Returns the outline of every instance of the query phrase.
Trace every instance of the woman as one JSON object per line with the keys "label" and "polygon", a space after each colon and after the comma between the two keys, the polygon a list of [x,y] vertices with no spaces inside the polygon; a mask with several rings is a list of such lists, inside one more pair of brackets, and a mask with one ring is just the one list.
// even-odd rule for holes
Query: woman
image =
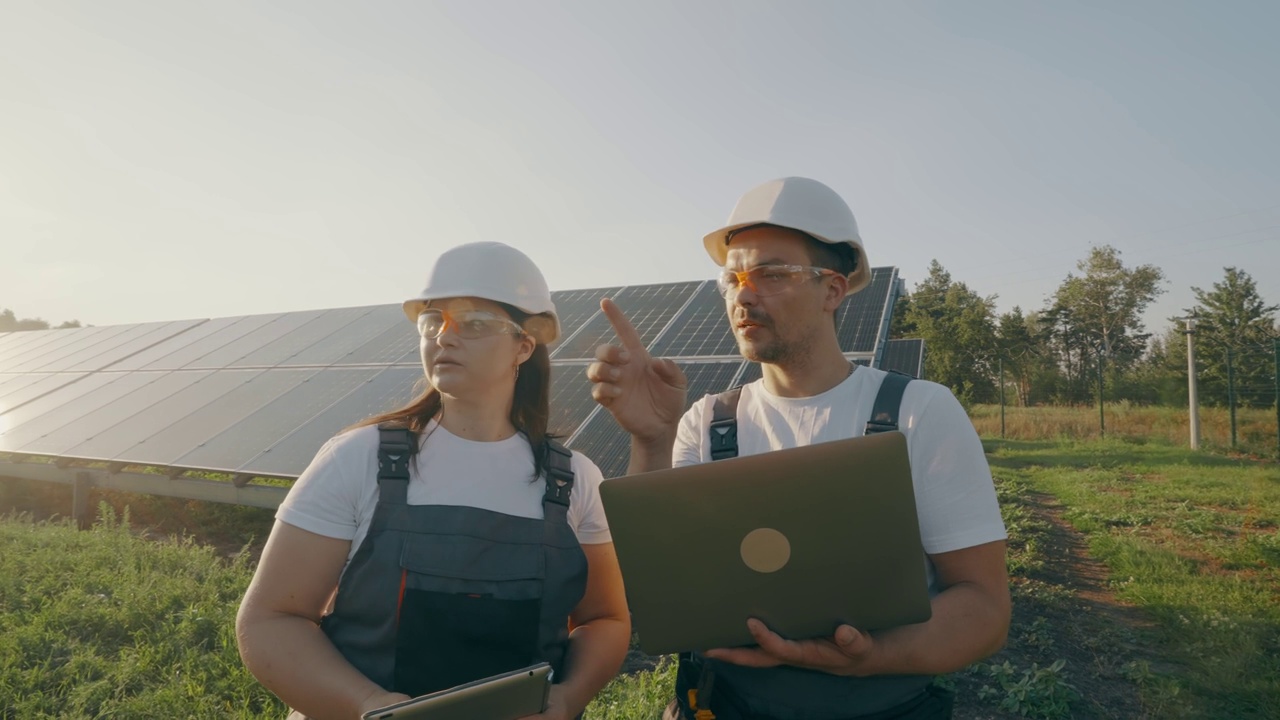
{"label": "woman", "polygon": [[436,259],[423,294],[404,303],[405,313],[418,325],[428,390],[404,408],[368,420],[328,441],[282,503],[236,622],[240,653],[250,671],[294,710],[292,717],[353,719],[368,711],[423,694],[542,661],[552,663],[555,681],[545,713],[533,717],[559,720],[576,717],[621,666],[631,632],[620,572],[599,498],[600,472],[588,458],[550,443],[546,433],[550,372],[547,344],[559,337],[559,322],[543,276],[527,255],[498,242],[460,245]]}

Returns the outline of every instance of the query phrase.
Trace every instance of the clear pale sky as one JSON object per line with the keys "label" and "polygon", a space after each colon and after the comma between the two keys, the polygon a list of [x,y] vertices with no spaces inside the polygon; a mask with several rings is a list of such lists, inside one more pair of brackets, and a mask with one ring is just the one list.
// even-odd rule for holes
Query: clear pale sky
{"label": "clear pale sky", "polygon": [[1093,244],[1114,244],[1128,264],[1154,263],[1166,271],[1168,291],[1146,316],[1151,331],[1192,303],[1191,285],[1208,289],[1230,264],[1250,271],[1268,302],[1280,302],[1280,4],[1272,2],[898,2],[796,3],[722,2],[177,3],[114,2],[8,3],[0,23],[0,304],[23,316],[100,325],[397,302],[418,292],[430,258],[454,244],[491,238],[519,246],[540,263],[553,289],[689,280],[713,274],[699,237],[721,224],[742,191],[774,176],[805,175],[827,182],[845,197],[857,214],[872,265],[896,265],[912,287],[933,259],[1003,309],[1037,309]]}

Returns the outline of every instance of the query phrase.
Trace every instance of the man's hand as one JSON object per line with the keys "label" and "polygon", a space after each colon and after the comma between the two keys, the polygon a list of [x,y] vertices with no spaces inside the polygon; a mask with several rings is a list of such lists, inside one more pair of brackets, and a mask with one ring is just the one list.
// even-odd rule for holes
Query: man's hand
{"label": "man's hand", "polygon": [[847,625],[841,625],[830,638],[795,641],[785,639],[768,629],[763,622],[753,618],[748,620],[748,628],[759,647],[747,648],[715,649],[704,653],[707,657],[735,664],[752,667],[770,667],[785,665],[807,668],[837,675],[857,676],[874,674],[869,664],[875,648],[875,642],[871,635]]}
{"label": "man's hand", "polygon": [[593,383],[592,397],[612,414],[620,426],[640,442],[655,442],[674,435],[675,427],[685,408],[686,378],[675,363],[667,359],[651,357],[631,322],[610,299],[603,299],[600,306],[613,327],[622,347],[610,344],[599,346],[596,351],[597,360],[587,368],[587,377]]}

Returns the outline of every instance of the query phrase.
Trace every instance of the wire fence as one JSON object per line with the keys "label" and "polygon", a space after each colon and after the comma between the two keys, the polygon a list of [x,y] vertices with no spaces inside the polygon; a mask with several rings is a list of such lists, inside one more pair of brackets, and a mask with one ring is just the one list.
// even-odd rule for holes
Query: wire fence
{"label": "wire fence", "polygon": [[[1195,413],[1191,407],[1189,388],[1178,388],[1186,402],[1180,406],[1165,406],[1108,398],[1104,387],[1093,404],[1020,406],[1012,402],[1018,397],[1009,378],[1000,382],[1000,403],[972,406],[969,411],[980,435],[1016,439],[1093,438],[1110,435],[1136,439],[1164,439],[1178,444],[1192,445],[1193,414],[1196,426],[1195,440],[1200,446],[1280,459],[1280,340],[1224,350],[1197,349],[1195,361]],[[1187,375],[1173,379],[1188,385]]]}

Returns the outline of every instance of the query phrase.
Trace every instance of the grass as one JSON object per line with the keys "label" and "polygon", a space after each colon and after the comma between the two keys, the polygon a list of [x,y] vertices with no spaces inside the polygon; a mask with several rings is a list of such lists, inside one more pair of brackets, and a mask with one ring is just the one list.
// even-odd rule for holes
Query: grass
{"label": "grass", "polygon": [[[992,466],[1001,482],[1052,496],[1062,507],[1062,517],[1084,536],[1090,553],[1107,566],[1109,588],[1120,602],[1138,609],[1151,622],[1138,633],[1152,660],[1135,659],[1118,669],[1138,686],[1150,717],[1186,716],[1232,718],[1268,718],[1280,716],[1280,478],[1276,464],[1214,456],[1160,444],[1140,444],[1112,439],[1090,442],[991,442]],[[1028,563],[1012,551],[1011,566]]]}
{"label": "grass", "polygon": [[[1274,463],[1188,450],[1160,440],[1109,437],[1104,440],[985,440],[1010,538],[1008,562],[1016,609],[1008,645],[1000,654],[938,681],[957,690],[957,718],[1179,717],[1280,718],[1280,471]],[[112,495],[99,508],[100,520],[91,531],[78,531],[55,518],[42,522],[19,516],[0,521],[0,718],[280,718],[285,709],[243,669],[234,645],[232,617],[251,573],[250,556],[235,549],[262,540],[270,514],[256,509]],[[619,720],[656,718],[671,696],[675,664],[666,658],[655,669],[617,677],[592,703],[585,717]],[[1077,573],[1072,553],[1085,551],[1102,564],[1093,580]],[[205,546],[181,537],[184,525],[214,544]],[[59,495],[26,501],[70,505]],[[15,485],[5,482],[0,488],[12,505]],[[120,507],[138,508],[131,525]]]}
{"label": "grass", "polygon": [[250,576],[247,554],[227,562],[211,548],[185,540],[144,541],[129,530],[127,515],[120,519],[104,504],[94,529],[82,532],[66,522],[32,523],[29,518],[11,517],[0,522],[0,697],[0,718],[241,718],[284,717],[284,708],[252,678],[240,662],[234,640],[234,614]]}

